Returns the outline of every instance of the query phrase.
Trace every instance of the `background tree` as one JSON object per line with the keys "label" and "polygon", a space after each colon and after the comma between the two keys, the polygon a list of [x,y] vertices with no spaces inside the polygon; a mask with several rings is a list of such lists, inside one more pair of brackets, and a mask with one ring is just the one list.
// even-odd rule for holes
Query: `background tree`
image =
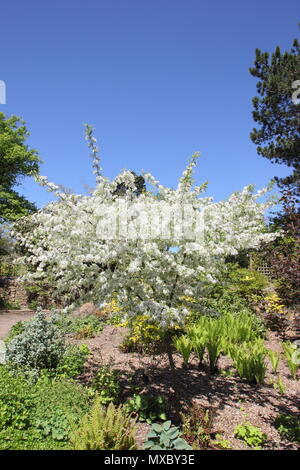
{"label": "background tree", "polygon": [[300,195],[300,111],[299,100],[292,100],[292,94],[296,91],[292,86],[293,82],[300,79],[300,45],[296,38],[290,51],[282,53],[278,46],[273,54],[256,49],[256,56],[254,67],[249,69],[251,75],[258,78],[257,91],[259,95],[253,98],[253,119],[260,125],[259,129],[254,128],[250,135],[252,142],[257,145],[257,153],[275,163],[282,163],[292,168],[294,173],[284,178],[275,178],[279,186],[284,188],[288,185],[292,188],[295,194]]}
{"label": "background tree", "polygon": [[23,120],[16,116],[6,118],[4,114],[0,113],[0,214],[0,223],[14,221],[20,217],[34,212],[36,209],[35,205],[27,200],[24,196],[20,195],[14,188],[19,184],[22,177],[31,176],[38,173],[40,160],[36,150],[28,148],[25,142],[29,134]]}

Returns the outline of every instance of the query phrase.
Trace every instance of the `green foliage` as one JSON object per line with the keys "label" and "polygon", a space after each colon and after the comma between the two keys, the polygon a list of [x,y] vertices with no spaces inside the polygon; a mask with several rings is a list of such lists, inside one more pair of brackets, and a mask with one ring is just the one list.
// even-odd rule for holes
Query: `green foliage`
{"label": "green foliage", "polygon": [[276,418],[274,424],[279,433],[285,438],[290,441],[294,441],[295,442],[300,443],[300,422],[299,417],[293,415],[283,414],[279,414]]}
{"label": "green foliage", "polygon": [[58,374],[67,378],[75,378],[83,372],[85,363],[87,359],[90,354],[90,350],[88,346],[84,344],[79,346],[75,345],[68,346],[64,354],[57,367],[57,372]]}
{"label": "green foliage", "polygon": [[22,307],[20,307],[20,303],[17,301],[15,302],[7,300],[4,298],[0,298],[0,309],[7,310],[18,310]]}
{"label": "green foliage", "polygon": [[67,314],[62,314],[58,313],[53,315],[53,321],[63,334],[74,334],[76,339],[81,339],[90,338],[94,337],[97,333],[101,332],[103,328],[103,320],[97,316],[92,314],[81,317],[73,317]]}
{"label": "green foliage", "polygon": [[93,380],[92,384],[93,388],[97,391],[100,403],[104,405],[117,402],[121,391],[119,381],[119,375],[118,371],[114,370],[113,371],[109,365],[102,365],[97,372]]}
{"label": "green foliage", "polygon": [[279,376],[275,382],[273,384],[274,389],[278,390],[281,395],[283,395],[285,391],[285,387],[282,380],[282,378],[279,374]]}
{"label": "green foliage", "polygon": [[217,362],[222,350],[224,342],[224,338],[222,338],[222,327],[221,323],[217,320],[209,318],[207,322],[206,329],[207,336],[206,337],[206,346],[208,354],[210,371],[213,373],[217,370]]}
{"label": "green foliage", "polygon": [[135,437],[136,429],[136,422],[126,415],[127,413],[123,406],[115,407],[111,402],[106,409],[101,404],[101,400],[96,399],[90,413],[84,416],[81,421],[78,430],[74,428],[70,436],[71,445],[73,449],[78,450],[132,450],[136,449]]}
{"label": "green foliage", "polygon": [[212,415],[209,410],[206,410],[202,407],[195,404],[190,407],[186,413],[181,413],[182,425],[182,430],[184,439],[191,445],[193,449],[208,449],[211,445],[212,423]]}
{"label": "green foliage", "polygon": [[138,418],[139,421],[145,421],[149,424],[158,419],[166,420],[166,416],[165,412],[166,402],[163,396],[154,397],[150,395],[134,394],[132,398],[127,401],[125,405],[127,412],[135,414]]}
{"label": "green foliage", "polygon": [[187,364],[193,347],[193,343],[187,335],[181,335],[183,336],[175,337],[174,340],[174,344],[177,351],[183,356],[183,360],[185,365]]}
{"label": "green foliage", "polygon": [[68,447],[68,437],[70,430],[70,421],[78,423],[80,419],[89,409],[89,397],[84,388],[73,383],[62,380],[51,380],[46,377],[40,379],[34,384],[27,381],[24,377],[12,375],[6,367],[0,366],[0,449],[59,449]]}
{"label": "green foliage", "polygon": [[79,423],[79,419],[89,408],[89,400],[87,392],[83,388],[65,380],[51,380],[44,378],[38,382],[36,386],[38,393],[34,401],[35,409],[32,420],[33,426],[40,431],[43,436],[50,436],[56,440],[68,440],[70,429],[70,421]]}
{"label": "green foliage", "polygon": [[179,337],[174,340],[176,348],[183,356],[186,365],[190,356],[191,351],[195,352],[201,364],[204,356],[205,350],[207,350],[209,363],[211,372],[217,371],[217,363],[218,359],[221,354],[228,354],[234,345],[238,345],[247,342],[254,341],[261,336],[262,331],[258,322],[254,314],[243,310],[240,314],[223,313],[224,314],[214,318],[203,315],[198,319],[196,323],[189,325],[186,330],[187,334]]}
{"label": "green foliage", "polygon": [[281,343],[285,358],[286,358],[287,364],[293,379],[296,379],[300,361],[298,359],[299,354],[298,350],[297,345],[287,341],[288,342],[283,342]]}
{"label": "green foliage", "polygon": [[257,271],[244,268],[239,268],[235,266],[230,270],[229,278],[229,282],[228,289],[232,292],[247,298],[250,300],[252,296],[257,295],[261,295],[264,289],[269,286],[269,282],[267,278],[261,273]]}
{"label": "green foliage", "polygon": [[257,450],[261,449],[261,446],[265,443],[267,439],[267,435],[262,432],[258,427],[254,426],[251,423],[247,422],[236,426],[234,432],[235,437],[244,441],[248,446],[253,447]]}
{"label": "green foliage", "polygon": [[280,357],[279,353],[273,350],[268,350],[267,353],[271,363],[272,367],[272,371],[274,374],[277,373],[278,368],[279,364]]}
{"label": "green foliage", "polygon": [[51,320],[48,320],[43,312],[38,312],[32,319],[25,324],[24,331],[13,338],[7,345],[7,350],[6,354],[7,362],[14,368],[26,371],[35,377],[40,369],[54,369],[58,366],[59,362],[65,351],[65,345],[59,329],[53,324]]}
{"label": "green foliage", "polygon": [[229,350],[230,355],[233,360],[234,365],[238,373],[241,378],[245,378],[249,383],[254,384],[262,384],[267,370],[265,359],[266,357],[267,351],[261,338],[259,338],[255,341],[243,343],[239,345],[231,346]]}
{"label": "green foliage", "polygon": [[13,221],[36,210],[35,205],[29,202],[25,197],[20,195],[13,189],[19,182],[20,178],[38,173],[40,160],[36,151],[29,149],[25,142],[29,135],[24,122],[19,117],[13,116],[6,118],[4,114],[0,112],[0,164],[1,168],[0,179],[0,222],[7,221]]}
{"label": "green foliage", "polygon": [[166,421],[162,424],[153,423],[150,431],[145,438],[147,439],[144,445],[144,450],[190,450],[192,449],[185,440],[181,438],[181,434],[180,430],[176,427],[171,425],[171,421]]}
{"label": "green foliage", "polygon": [[216,434],[215,439],[213,442],[213,444],[217,446],[217,447],[225,450],[229,450],[232,449],[231,443],[227,440],[223,438],[221,434]]}

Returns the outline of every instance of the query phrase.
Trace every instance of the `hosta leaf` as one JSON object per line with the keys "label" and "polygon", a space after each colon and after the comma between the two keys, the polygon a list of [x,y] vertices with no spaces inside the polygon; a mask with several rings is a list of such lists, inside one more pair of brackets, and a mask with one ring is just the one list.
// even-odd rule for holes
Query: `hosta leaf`
{"label": "hosta leaf", "polygon": [[176,449],[183,450],[187,450],[192,449],[192,447],[188,445],[188,444],[184,439],[180,438],[178,438],[173,442],[175,450]]}
{"label": "hosta leaf", "polygon": [[163,427],[159,424],[157,423],[153,423],[152,425],[152,429],[157,433],[161,433],[163,431]]}
{"label": "hosta leaf", "polygon": [[154,441],[150,440],[149,440],[145,442],[144,445],[144,449],[149,449],[151,448],[155,445]]}
{"label": "hosta leaf", "polygon": [[[162,428],[166,431],[170,429],[171,425],[171,420],[167,420],[169,421],[165,421],[162,425]],[[161,418],[162,413],[159,417]]]}

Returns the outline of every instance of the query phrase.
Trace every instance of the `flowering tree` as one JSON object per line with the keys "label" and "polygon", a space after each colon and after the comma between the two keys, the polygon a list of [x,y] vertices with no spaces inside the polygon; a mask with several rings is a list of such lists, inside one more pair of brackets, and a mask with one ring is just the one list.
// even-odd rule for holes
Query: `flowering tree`
{"label": "flowering tree", "polygon": [[[143,313],[165,330],[183,323],[188,312],[182,305],[183,296],[201,297],[207,285],[212,283],[226,257],[237,254],[240,250],[258,247],[262,241],[270,241],[275,235],[266,233],[263,214],[270,202],[258,204],[257,200],[266,190],[254,194],[253,186],[249,186],[233,194],[226,201],[214,203],[211,198],[200,196],[206,185],[194,187],[192,177],[198,154],[194,154],[180,179],[176,189],[165,188],[149,174],[142,175],[146,182],[153,187],[151,191],[137,192],[135,175],[129,171],[124,171],[113,182],[102,176],[99,164],[98,150],[91,126],[86,127],[86,137],[92,152],[94,172],[96,176],[96,187],[91,195],[63,194],[55,184],[49,183],[45,177],[37,177],[40,183],[56,194],[58,199],[30,217],[31,231],[23,231],[19,222],[15,224],[14,235],[23,251],[23,262],[34,267],[26,280],[51,281],[58,295],[64,295],[70,306],[87,301],[103,304],[111,300],[112,294],[116,296],[119,304],[130,317]],[[121,185],[124,190],[121,195],[115,189]]]}

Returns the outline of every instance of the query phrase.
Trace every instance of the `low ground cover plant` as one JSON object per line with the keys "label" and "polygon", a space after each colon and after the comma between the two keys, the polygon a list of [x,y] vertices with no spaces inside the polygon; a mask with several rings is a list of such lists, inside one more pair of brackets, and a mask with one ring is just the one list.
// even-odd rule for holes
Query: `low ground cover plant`
{"label": "low ground cover plant", "polygon": [[279,414],[276,418],[274,424],[279,433],[285,438],[290,441],[300,443],[300,420],[299,416],[292,415],[286,414]]}
{"label": "low ground cover plant", "polygon": [[200,450],[198,449],[204,450],[212,447],[212,440],[213,434],[212,429],[213,423],[213,419],[211,411],[200,406],[196,404],[194,404],[184,413],[181,414],[182,426],[182,434],[184,439],[191,445],[193,449]]}
{"label": "low ground cover plant", "polygon": [[132,414],[137,417],[139,421],[144,421],[150,424],[157,420],[167,420],[166,411],[166,401],[164,397],[160,395],[156,396],[140,394],[134,394],[125,404],[125,408],[127,412]]}
{"label": "low ground cover plant", "polygon": [[265,443],[267,439],[267,435],[264,433],[257,427],[248,422],[246,422],[236,426],[234,432],[235,437],[244,441],[249,447],[253,447],[257,450],[261,449],[261,448]]}
{"label": "low ground cover plant", "polygon": [[0,366],[0,449],[56,449],[69,448],[70,419],[78,424],[81,417],[90,409],[90,398],[86,388],[62,379],[51,379],[47,377],[40,378],[34,383],[28,381],[25,377],[13,375],[6,366]]}
{"label": "low ground cover plant", "polygon": [[181,436],[182,434],[177,426],[172,426],[171,421],[165,421],[163,424],[153,423],[150,431],[145,438],[147,439],[144,444],[144,450],[191,450],[192,448]]}

